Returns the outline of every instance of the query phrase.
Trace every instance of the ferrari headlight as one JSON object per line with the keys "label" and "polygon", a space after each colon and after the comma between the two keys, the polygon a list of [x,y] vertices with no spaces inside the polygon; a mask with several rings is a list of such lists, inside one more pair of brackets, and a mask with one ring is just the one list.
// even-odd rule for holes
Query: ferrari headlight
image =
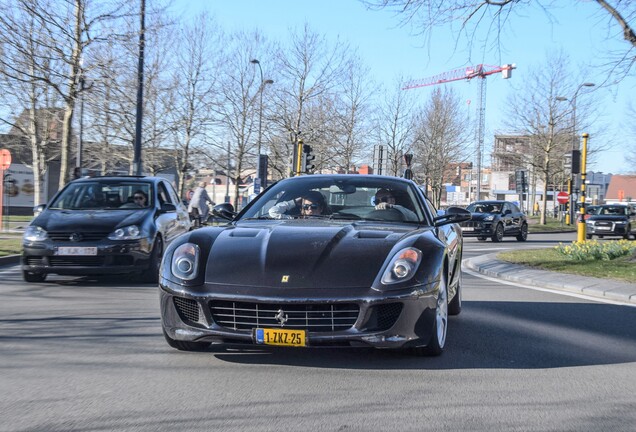
{"label": "ferrari headlight", "polygon": [[383,284],[392,284],[406,281],[413,277],[421,261],[422,253],[417,249],[409,247],[402,250],[395,254],[383,275],[381,280]]}
{"label": "ferrari headlight", "polygon": [[125,227],[119,228],[114,231],[110,234],[109,233],[108,239],[113,240],[132,240],[140,238],[140,230],[138,226],[134,225],[130,225]]}
{"label": "ferrari headlight", "polygon": [[26,229],[23,235],[23,239],[27,241],[45,241],[48,237],[47,231],[40,227],[39,226],[29,225]]}
{"label": "ferrari headlight", "polygon": [[198,245],[191,243],[184,243],[175,249],[172,257],[171,270],[172,274],[184,280],[192,280],[197,276],[198,268],[198,260],[200,252]]}

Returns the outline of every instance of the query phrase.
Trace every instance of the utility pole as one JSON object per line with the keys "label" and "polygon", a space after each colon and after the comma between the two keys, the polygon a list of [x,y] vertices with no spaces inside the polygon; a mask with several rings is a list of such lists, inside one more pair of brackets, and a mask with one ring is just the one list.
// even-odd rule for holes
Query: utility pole
{"label": "utility pole", "polygon": [[225,201],[223,202],[229,203],[230,201],[229,191],[230,177],[230,142],[228,139],[227,146],[227,158],[226,179],[226,190]]}
{"label": "utility pole", "polygon": [[142,137],[143,96],[143,82],[145,35],[145,0],[141,0],[140,21],[139,52],[137,82],[136,118],[133,165],[133,174],[138,176],[142,175],[141,149]]}
{"label": "utility pole", "polygon": [[262,68],[259,60],[255,59],[251,59],[251,63],[257,65],[259,69],[260,73],[260,82],[259,91],[260,95],[259,118],[258,143],[257,148],[257,175],[260,184],[258,186],[259,191],[266,183],[267,179],[260,177],[262,169],[261,164],[262,135],[262,126],[263,104],[263,92],[266,84],[273,84],[274,81],[270,79],[264,81]]}

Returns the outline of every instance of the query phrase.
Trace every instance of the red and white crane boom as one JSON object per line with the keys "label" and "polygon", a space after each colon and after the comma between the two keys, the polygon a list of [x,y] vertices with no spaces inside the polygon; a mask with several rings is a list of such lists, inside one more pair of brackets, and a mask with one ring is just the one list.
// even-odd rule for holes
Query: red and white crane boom
{"label": "red and white crane boom", "polygon": [[407,82],[402,89],[404,90],[446,83],[461,80],[470,80],[474,78],[482,78],[480,85],[479,108],[477,139],[477,148],[476,152],[477,166],[476,200],[480,200],[481,186],[481,164],[485,125],[485,97],[486,91],[485,82],[485,78],[490,75],[498,73],[502,73],[502,78],[507,79],[511,77],[512,69],[516,68],[516,64],[507,64],[500,66],[496,66],[481,64],[449,71],[423,79]]}

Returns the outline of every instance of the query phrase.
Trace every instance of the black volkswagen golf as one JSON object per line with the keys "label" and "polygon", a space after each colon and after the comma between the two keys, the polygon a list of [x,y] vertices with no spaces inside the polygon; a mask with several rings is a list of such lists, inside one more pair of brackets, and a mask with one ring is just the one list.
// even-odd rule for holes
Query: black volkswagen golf
{"label": "black volkswagen golf", "polygon": [[49,204],[35,207],[36,216],[25,231],[23,238],[22,267],[24,280],[28,282],[42,282],[49,273],[64,275],[84,275],[138,273],[144,281],[153,282],[157,280],[158,270],[164,249],[177,236],[190,230],[189,216],[171,184],[166,179],[155,177],[103,177],[83,178],[71,182],[55,195]]}

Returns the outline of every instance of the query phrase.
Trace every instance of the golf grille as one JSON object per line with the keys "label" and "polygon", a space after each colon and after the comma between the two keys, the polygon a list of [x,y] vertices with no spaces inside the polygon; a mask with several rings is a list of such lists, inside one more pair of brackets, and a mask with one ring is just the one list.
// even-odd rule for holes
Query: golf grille
{"label": "golf grille", "polygon": [[[87,242],[93,242],[101,240],[108,236],[109,232],[82,232],[80,233],[72,231],[62,232],[57,232],[48,232],[48,236],[51,240],[56,241],[64,241]],[[74,233],[77,239],[75,240],[70,240]]]}
{"label": "golf grille", "polygon": [[249,330],[260,327],[270,327],[296,329],[303,329],[309,332],[330,332],[347,330],[355,324],[359,313],[359,306],[352,303],[312,304],[292,304],[258,303],[223,301],[211,301],[209,305],[211,314],[215,322],[220,326],[235,330]]}
{"label": "golf grille", "polygon": [[70,267],[74,266],[91,267],[99,267],[104,265],[105,261],[105,256],[52,256],[48,258],[51,266],[60,267]]}

